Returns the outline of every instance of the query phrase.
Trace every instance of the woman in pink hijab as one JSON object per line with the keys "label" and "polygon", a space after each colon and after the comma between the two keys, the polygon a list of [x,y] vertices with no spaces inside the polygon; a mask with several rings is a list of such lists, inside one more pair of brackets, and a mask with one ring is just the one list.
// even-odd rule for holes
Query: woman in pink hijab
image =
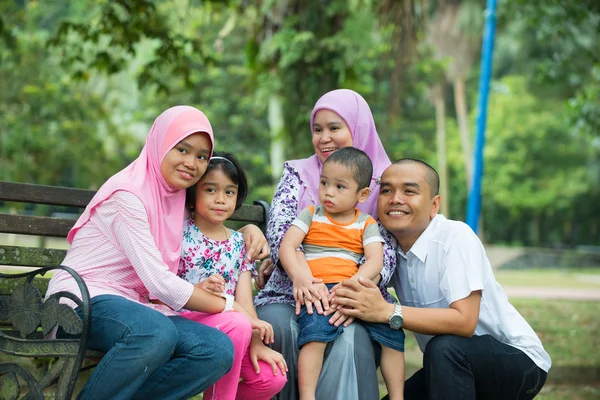
{"label": "woman in pink hijab", "polygon": [[[166,110],[155,120],[139,157],[123,170],[113,176],[100,188],[70,232],[67,239],[71,245],[62,264],[76,270],[86,283],[91,297],[92,317],[88,347],[106,353],[80,393],[79,399],[179,399],[192,397],[209,387],[231,368],[234,349],[229,338],[218,330],[181,317],[176,311],[183,308],[210,313],[220,312],[225,306],[225,300],[195,287],[177,276],[184,219],[185,189],[194,185],[204,174],[214,146],[212,127],[203,112],[188,106],[178,106]],[[59,272],[51,280],[47,295],[62,291],[69,291],[81,297],[77,286],[67,273]]]}
{"label": "woman in pink hijab", "polygon": [[[307,206],[318,204],[318,191],[323,161],[338,148],[352,146],[364,151],[370,158],[373,164],[373,175],[370,187],[372,195],[363,203],[358,205],[359,210],[377,217],[377,180],[390,163],[377,132],[371,111],[367,103],[361,95],[349,89],[339,89],[327,93],[318,100],[311,114],[310,125],[315,154],[309,158],[289,161],[284,164],[284,171],[273,198],[267,229],[267,239],[270,246],[272,263],[264,262],[261,270],[270,265],[275,266],[267,283],[254,300],[260,318],[272,324],[275,332],[275,342],[272,347],[283,354],[288,366],[288,383],[276,398],[288,400],[298,400],[297,365],[298,350],[296,344],[298,329],[295,312],[292,281],[279,262],[279,246],[285,233],[299,212]],[[325,399],[366,400],[375,399],[379,396],[374,349],[366,331],[360,324],[351,324],[341,336],[328,346],[329,352],[324,362],[317,389],[316,397]],[[382,292],[387,292],[383,284],[388,282],[393,271],[392,266],[384,266],[381,276]],[[319,310],[323,305],[317,301],[313,304]]]}

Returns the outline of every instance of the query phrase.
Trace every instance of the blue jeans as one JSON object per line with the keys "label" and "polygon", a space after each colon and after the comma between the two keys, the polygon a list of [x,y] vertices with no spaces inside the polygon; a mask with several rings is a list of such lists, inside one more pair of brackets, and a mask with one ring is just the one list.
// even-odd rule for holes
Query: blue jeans
{"label": "blue jeans", "polygon": [[426,399],[430,400],[447,399],[475,399],[498,400],[509,399],[526,400],[533,399],[542,388],[546,380],[547,373],[539,368],[525,353],[511,346],[502,343],[489,335],[475,336],[468,338],[451,335],[439,335],[428,341],[423,358],[423,367],[406,381],[404,395],[406,400]]}
{"label": "blue jeans", "polygon": [[88,348],[106,353],[88,380],[78,398],[84,400],[105,399],[186,399],[200,393],[210,386],[230,369],[233,361],[233,346],[228,336],[218,330],[178,316],[168,317],[157,311],[119,296],[109,295],[101,295],[92,298],[92,322]]}

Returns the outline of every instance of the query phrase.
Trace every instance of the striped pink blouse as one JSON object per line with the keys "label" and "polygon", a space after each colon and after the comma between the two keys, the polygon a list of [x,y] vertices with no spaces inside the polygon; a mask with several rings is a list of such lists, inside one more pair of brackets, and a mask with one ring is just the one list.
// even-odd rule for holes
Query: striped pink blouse
{"label": "striped pink blouse", "polygon": [[[84,280],[92,297],[105,294],[117,295],[153,308],[167,315],[178,315],[174,311],[163,305],[149,303],[148,297],[160,300],[175,310],[180,310],[187,302],[195,289],[192,284],[183,280],[170,271],[164,262],[152,236],[145,208],[140,199],[132,193],[124,191],[117,191],[97,208],[75,237],[62,264],[75,270]],[[50,281],[47,296],[60,291],[69,291],[80,297],[80,292],[75,282],[68,273],[59,270]]]}

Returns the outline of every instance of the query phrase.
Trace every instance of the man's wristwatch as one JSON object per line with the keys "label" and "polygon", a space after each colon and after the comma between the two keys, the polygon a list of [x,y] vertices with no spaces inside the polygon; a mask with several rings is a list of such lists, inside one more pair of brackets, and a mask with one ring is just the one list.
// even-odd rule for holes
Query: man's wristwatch
{"label": "man's wristwatch", "polygon": [[403,324],[402,308],[400,304],[396,304],[395,306],[394,313],[390,316],[389,320],[389,324],[391,328],[397,330],[401,328]]}
{"label": "man's wristwatch", "polygon": [[225,306],[222,312],[226,312],[231,311],[233,310],[234,298],[234,296],[224,293],[222,293],[221,296],[222,297],[226,300]]}

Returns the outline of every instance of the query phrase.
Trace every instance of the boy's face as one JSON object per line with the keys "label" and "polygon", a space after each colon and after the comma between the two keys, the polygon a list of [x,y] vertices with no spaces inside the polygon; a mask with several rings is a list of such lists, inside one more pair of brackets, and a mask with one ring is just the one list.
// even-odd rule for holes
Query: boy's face
{"label": "boy's face", "polygon": [[354,210],[357,203],[363,202],[368,198],[369,192],[369,188],[364,188],[358,191],[358,184],[355,180],[351,169],[347,167],[334,162],[329,162],[324,164],[320,178],[319,195],[320,202],[328,213],[337,216],[343,217],[345,216],[354,215]]}

